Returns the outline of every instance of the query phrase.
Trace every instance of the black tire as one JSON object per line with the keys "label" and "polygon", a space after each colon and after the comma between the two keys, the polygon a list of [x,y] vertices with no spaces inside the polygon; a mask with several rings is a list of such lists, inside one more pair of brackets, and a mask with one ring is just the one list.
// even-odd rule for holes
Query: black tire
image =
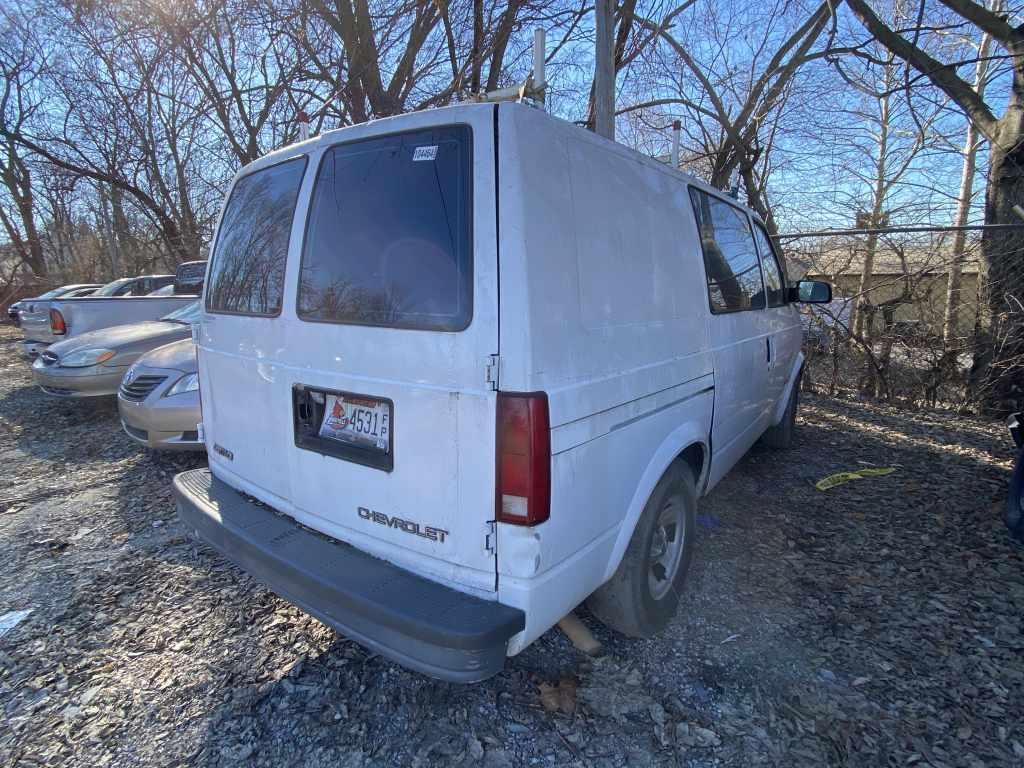
{"label": "black tire", "polygon": [[[689,465],[680,460],[671,465],[659,481],[646,504],[619,567],[609,581],[597,589],[587,600],[587,607],[605,625],[627,636],[644,638],[652,636],[666,627],[676,613],[682,589],[692,556],[695,528],[696,497],[694,473]],[[674,573],[669,574],[655,554],[662,546],[675,552],[677,536],[682,537],[677,558],[672,556]],[[668,532],[664,522],[668,517],[676,520],[674,533]]]}
{"label": "black tire", "polygon": [[800,379],[798,378],[794,383],[785,412],[780,423],[767,429],[762,436],[761,441],[767,446],[774,449],[787,449],[791,447],[794,441],[796,416],[799,405],[799,399]]}
{"label": "black tire", "polygon": [[1012,536],[1018,540],[1024,542],[1024,448],[1018,456],[1010,483],[1006,509],[1004,513],[1004,521]]}

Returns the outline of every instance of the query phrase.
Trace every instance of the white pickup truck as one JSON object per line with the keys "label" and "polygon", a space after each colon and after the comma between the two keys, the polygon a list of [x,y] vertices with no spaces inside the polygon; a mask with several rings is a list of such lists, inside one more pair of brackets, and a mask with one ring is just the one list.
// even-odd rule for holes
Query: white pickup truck
{"label": "white pickup truck", "polygon": [[[22,356],[33,360],[52,343],[65,340],[89,331],[138,322],[157,319],[196,300],[196,295],[201,292],[201,284],[194,288],[179,281],[176,275],[154,275],[115,281],[97,290],[95,294],[82,298],[41,300],[33,301],[21,314],[21,325],[25,335],[22,345]],[[172,283],[178,292],[170,296],[152,296],[146,294]],[[178,268],[193,271],[193,262]]]}

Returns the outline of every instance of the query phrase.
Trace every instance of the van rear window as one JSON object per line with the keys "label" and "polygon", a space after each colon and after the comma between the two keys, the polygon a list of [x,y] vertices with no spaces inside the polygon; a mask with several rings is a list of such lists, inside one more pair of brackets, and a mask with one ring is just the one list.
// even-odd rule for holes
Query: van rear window
{"label": "van rear window", "polygon": [[456,332],[467,327],[472,315],[471,190],[471,132],[467,126],[447,126],[362,140],[335,146],[325,152],[311,201],[298,290],[298,315],[305,320]]}
{"label": "van rear window", "polygon": [[306,163],[306,157],[300,157],[258,170],[245,176],[236,182],[223,214],[208,280],[206,306],[212,312],[265,316],[278,315],[281,309],[289,239],[298,193]]}

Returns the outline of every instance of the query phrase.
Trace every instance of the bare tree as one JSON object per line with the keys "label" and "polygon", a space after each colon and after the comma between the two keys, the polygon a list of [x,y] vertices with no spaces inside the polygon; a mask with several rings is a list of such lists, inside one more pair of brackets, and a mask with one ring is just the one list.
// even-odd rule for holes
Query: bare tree
{"label": "bare tree", "polygon": [[[853,119],[855,129],[867,138],[863,144],[856,138],[850,142],[870,170],[866,174],[860,171],[861,162],[843,163],[843,172],[857,179],[870,190],[866,205],[856,200],[856,227],[872,229],[866,236],[860,265],[860,280],[852,316],[852,333],[871,344],[873,320],[880,308],[873,303],[872,292],[874,267],[879,243],[879,230],[894,222],[902,211],[892,198],[910,172],[918,169],[915,164],[923,150],[933,148],[944,139],[935,125],[942,115],[944,104],[914,105],[911,92],[902,87],[904,65],[886,50],[872,51],[859,48],[854,60],[865,64],[860,72],[853,73],[839,62],[835,62],[845,82],[860,97],[860,102],[845,109]],[[909,214],[919,206],[908,204]],[[899,14],[902,10],[897,6],[893,12]]]}
{"label": "bare tree", "polygon": [[[965,256],[966,232],[958,229],[954,234],[952,260],[950,264],[943,324],[943,341],[948,355],[955,355],[960,345],[959,320],[960,314],[963,264]],[[976,170],[977,154],[983,140],[977,127],[973,121],[968,120],[965,133],[961,176],[954,225],[962,228],[968,223],[974,195],[974,181]],[[984,98],[990,67],[991,35],[984,31],[978,44],[973,87],[979,98]],[[995,0],[992,6],[993,10],[998,10],[1002,0]]]}
{"label": "bare tree", "polygon": [[145,6],[151,17],[146,19],[147,26],[165,30],[172,43],[168,51],[178,58],[202,99],[202,110],[226,145],[233,162],[244,165],[284,142],[296,139],[297,113],[307,106],[309,99],[291,87],[299,82],[305,61],[289,36],[276,27],[275,6],[264,7],[258,3],[240,4],[231,0],[184,0],[167,5]]}
{"label": "bare tree", "polygon": [[0,204],[0,222],[19,263],[27,265],[34,275],[44,278],[48,271],[36,222],[35,190],[31,168],[14,136],[20,131],[35,109],[29,93],[30,83],[33,78],[31,55],[12,28],[5,26],[0,32],[0,78],[3,82],[0,94],[0,181],[7,192],[11,205]]}
{"label": "bare tree", "polygon": [[[62,171],[107,186],[111,208],[111,223],[122,243],[130,243],[125,206],[131,203],[157,228],[171,263],[198,258],[209,210],[197,211],[194,185],[202,176],[196,151],[204,125],[199,121],[194,90],[169,52],[170,41],[160,33],[139,25],[139,18],[119,13],[117,9],[67,15],[62,8],[38,7],[31,21],[19,30],[29,39],[40,29],[69,31],[59,55],[47,41],[45,30],[36,42],[37,76],[44,84],[49,109],[15,129],[0,126],[1,135]],[[203,208],[214,205],[219,193],[203,199]]]}
{"label": "bare tree", "polygon": [[672,55],[664,64],[671,69],[668,80],[675,84],[676,94],[652,99],[639,99],[619,113],[676,106],[688,111],[702,134],[709,163],[709,181],[725,189],[735,172],[742,178],[749,203],[764,219],[771,233],[776,233],[777,226],[766,199],[764,177],[757,168],[765,159],[765,149],[771,142],[773,121],[788,95],[788,91],[801,67],[807,63],[825,57],[829,44],[816,51],[816,44],[833,19],[836,3],[826,1],[817,6],[779,38],[776,24],[786,22],[781,8],[767,11],[778,23],[763,25],[759,37],[750,44],[754,51],[742,64],[730,62],[735,30],[726,20],[719,24],[711,22],[700,27],[700,33],[712,36],[703,40],[707,56],[702,56],[698,48],[674,32],[676,17],[693,3],[686,3],[673,10],[660,22],[642,17],[638,23],[664,41]]}
{"label": "bare tree", "polygon": [[[866,0],[848,0],[849,6],[871,35],[920,73],[922,77],[954,101],[989,144],[989,167],[986,191],[985,224],[1005,224],[1017,221],[1012,207],[1024,203],[1024,30],[1010,23],[1006,16],[970,0],[938,0],[951,15],[953,23],[970,24],[991,36],[992,44],[1001,48],[1009,66],[1008,89],[999,95],[1005,102],[1002,113],[957,72],[957,66],[968,62],[940,60],[915,39],[926,25],[924,20],[911,30],[896,30],[883,21]],[[986,391],[985,408],[994,413],[1004,413],[1024,402],[1024,305],[1024,268],[1021,264],[1024,234],[1018,230],[987,229],[981,242],[987,289],[987,312],[982,322],[974,373],[975,383]]]}

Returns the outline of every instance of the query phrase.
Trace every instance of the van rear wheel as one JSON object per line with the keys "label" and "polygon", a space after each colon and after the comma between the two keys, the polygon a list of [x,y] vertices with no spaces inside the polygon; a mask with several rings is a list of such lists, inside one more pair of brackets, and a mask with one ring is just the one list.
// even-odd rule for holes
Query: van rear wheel
{"label": "van rear wheel", "polygon": [[587,606],[595,616],[610,628],[632,637],[650,637],[665,628],[674,616],[692,555],[695,526],[696,493],[693,469],[683,462],[677,461],[663,475],[644,508],[622,560],[614,575],[588,598]]}

